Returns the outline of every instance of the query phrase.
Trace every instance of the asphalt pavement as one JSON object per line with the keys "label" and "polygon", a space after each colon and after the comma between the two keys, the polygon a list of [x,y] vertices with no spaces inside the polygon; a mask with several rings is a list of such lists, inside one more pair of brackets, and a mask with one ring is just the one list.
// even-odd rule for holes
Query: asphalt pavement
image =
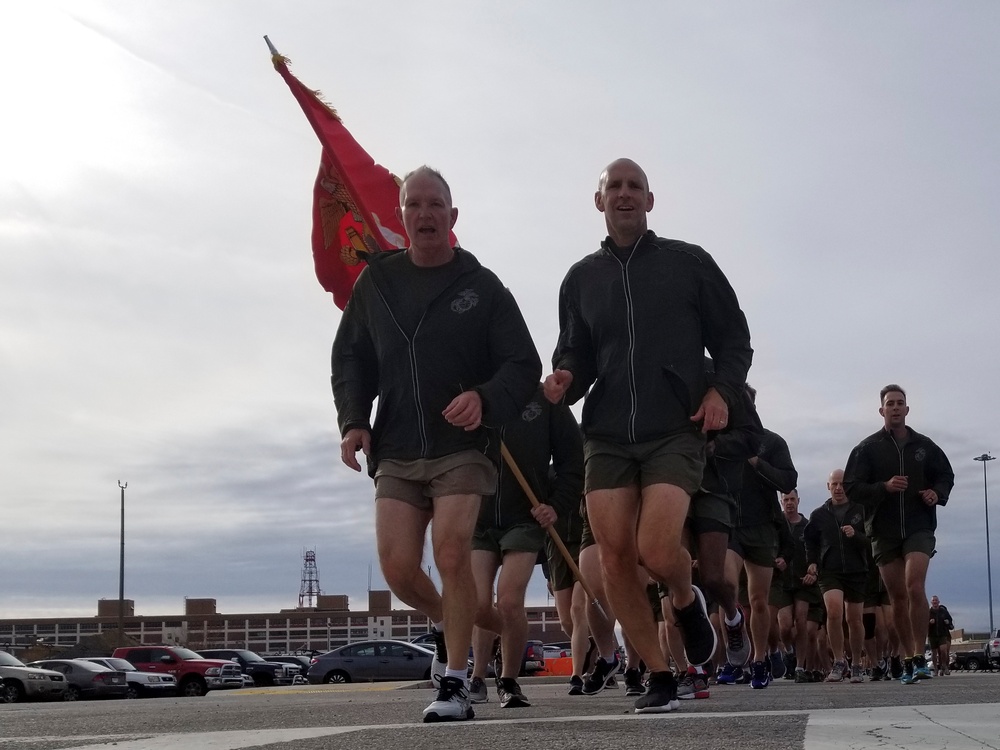
{"label": "asphalt pavement", "polygon": [[925,748],[955,750],[1000,750],[1000,674],[956,673],[907,687],[896,682],[797,685],[781,679],[760,692],[745,686],[713,686],[710,699],[683,701],[679,710],[668,714],[637,716],[622,687],[596,696],[567,696],[564,678],[523,679],[522,688],[532,704],[529,708],[501,709],[491,688],[491,702],[475,706],[477,717],[468,723],[421,724],[421,711],[434,697],[427,684],[378,683],[261,688],[213,692],[202,698],[170,698],[0,705],[0,750],[241,750],[245,748],[327,750],[489,748],[493,750],[603,748],[646,749],[830,750],[834,748]]}

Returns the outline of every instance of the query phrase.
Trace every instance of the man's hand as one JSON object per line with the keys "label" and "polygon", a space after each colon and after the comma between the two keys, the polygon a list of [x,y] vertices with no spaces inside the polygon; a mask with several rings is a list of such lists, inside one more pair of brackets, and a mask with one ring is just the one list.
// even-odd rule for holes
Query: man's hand
{"label": "man's hand", "polygon": [[846,525],[841,528],[842,532],[847,538],[851,538],[855,535],[855,531],[852,525]]}
{"label": "man's hand", "polygon": [[784,572],[787,567],[787,563],[783,557],[777,557],[774,562],[774,566],[780,571]]}
{"label": "man's hand", "polygon": [[542,528],[549,528],[557,519],[557,514],[554,508],[547,504],[541,504],[531,509],[532,515]]}
{"label": "man's hand", "polygon": [[725,401],[714,387],[710,387],[706,392],[698,411],[690,418],[692,422],[703,422],[702,432],[706,433],[712,430],[720,430],[726,427],[728,416],[728,407]]}
{"label": "man's hand", "polygon": [[543,382],[543,391],[545,396],[551,403],[556,404],[561,402],[572,383],[573,379],[573,375],[571,371],[559,369],[552,372]]}
{"label": "man's hand", "polygon": [[932,489],[927,489],[919,492],[920,497],[922,498],[926,505],[931,506],[936,505],[939,499],[936,492]]}
{"label": "man's hand", "polygon": [[806,573],[801,579],[803,584],[808,586],[814,584],[817,578],[817,568],[815,564],[810,564],[807,569]]}
{"label": "man's hand", "polygon": [[341,443],[341,458],[343,463],[356,471],[361,471],[361,466],[356,457],[357,450],[362,450],[366,457],[370,455],[370,450],[371,436],[368,430],[361,428],[351,428],[343,437]]}
{"label": "man's hand", "polygon": [[900,475],[896,475],[883,484],[888,492],[900,492],[905,490],[908,485],[908,480],[906,476]]}
{"label": "man's hand", "polygon": [[482,400],[477,391],[465,391],[458,396],[443,410],[442,414],[448,423],[457,427],[462,427],[466,431],[472,431],[480,427],[482,415]]}

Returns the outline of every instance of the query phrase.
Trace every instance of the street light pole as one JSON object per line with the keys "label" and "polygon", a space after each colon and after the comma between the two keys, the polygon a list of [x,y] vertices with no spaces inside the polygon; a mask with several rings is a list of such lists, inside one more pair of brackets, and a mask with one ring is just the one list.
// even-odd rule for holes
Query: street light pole
{"label": "street light pole", "polygon": [[987,453],[980,455],[972,460],[982,462],[984,473],[984,498],[986,530],[987,569],[988,585],[989,617],[990,638],[994,633],[993,601],[992,592],[991,564],[990,549],[988,502],[987,463],[996,458]]}
{"label": "street light pole", "polygon": [[120,559],[119,582],[118,621],[118,646],[124,646],[124,575],[125,553],[125,490],[127,487],[127,482],[123,485],[119,479],[118,484],[121,491],[120,516]]}

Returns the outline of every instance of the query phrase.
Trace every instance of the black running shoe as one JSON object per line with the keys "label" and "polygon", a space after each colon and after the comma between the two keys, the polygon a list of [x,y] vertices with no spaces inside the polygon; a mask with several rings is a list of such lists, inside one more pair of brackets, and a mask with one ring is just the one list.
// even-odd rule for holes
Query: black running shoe
{"label": "black running shoe", "polygon": [[715,652],[718,642],[716,630],[708,618],[706,603],[703,594],[697,586],[691,586],[695,597],[694,601],[682,609],[676,610],[677,624],[681,629],[687,660],[691,666],[700,666],[710,661]]}
{"label": "black running shoe", "polygon": [[575,675],[571,677],[568,693],[570,696],[582,695],[584,683],[582,678]]}
{"label": "black running shoe", "polygon": [[663,713],[675,710],[680,706],[677,696],[677,684],[672,672],[651,672],[646,693],[635,702],[634,707],[635,713]]}
{"label": "black running shoe", "polygon": [[890,662],[890,668],[889,672],[891,679],[896,680],[900,679],[904,670],[902,660],[897,656],[892,656]]}
{"label": "black running shoe", "polygon": [[607,685],[608,679],[619,668],[619,662],[617,658],[611,663],[607,662],[603,657],[599,657],[594,666],[593,670],[584,682],[583,690],[583,694],[588,695],[595,695],[604,690]]}
{"label": "black running shoe", "polygon": [[726,646],[727,662],[735,666],[746,666],[750,663],[751,651],[750,641],[746,626],[746,616],[741,606],[737,605],[737,611],[740,616],[739,622],[731,627],[723,621],[726,634]]}
{"label": "black running shoe", "polygon": [[530,704],[523,694],[516,680],[512,678],[501,678],[498,687],[498,695],[501,708],[511,708],[528,707]]}
{"label": "black running shoe", "polygon": [[625,676],[626,695],[630,697],[637,697],[645,694],[645,688],[642,683],[642,679],[639,670],[635,669],[626,669]]}

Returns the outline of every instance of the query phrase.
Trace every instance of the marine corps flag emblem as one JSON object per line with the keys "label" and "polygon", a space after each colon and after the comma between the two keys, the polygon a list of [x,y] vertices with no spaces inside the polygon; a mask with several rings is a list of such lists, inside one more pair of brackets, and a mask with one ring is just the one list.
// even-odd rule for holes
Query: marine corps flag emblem
{"label": "marine corps flag emblem", "polygon": [[371,253],[408,246],[405,232],[395,213],[399,198],[400,179],[375,161],[357,142],[345,127],[335,110],[322,101],[318,93],[305,87],[288,70],[288,59],[278,53],[266,36],[274,67],[285,80],[321,142],[322,153],[319,171],[314,186],[312,244],[316,274],[321,285],[333,295],[335,304],[343,310],[349,300],[354,284],[363,267],[363,259],[358,252]]}

